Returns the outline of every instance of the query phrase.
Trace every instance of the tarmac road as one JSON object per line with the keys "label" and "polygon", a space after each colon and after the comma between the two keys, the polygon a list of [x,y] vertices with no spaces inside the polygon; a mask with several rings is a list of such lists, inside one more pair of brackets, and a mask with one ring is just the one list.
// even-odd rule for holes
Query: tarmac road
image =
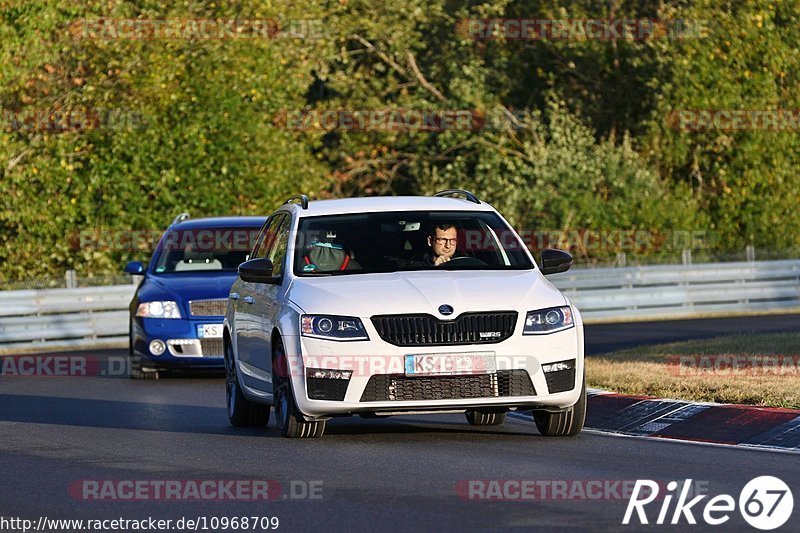
{"label": "tarmac road", "polygon": [[[83,519],[197,519],[204,516],[209,532],[211,517],[277,517],[283,531],[336,531],[369,530],[406,531],[468,531],[489,529],[639,531],[643,525],[621,525],[627,504],[625,489],[637,479],[651,479],[663,483],[693,479],[708,497],[695,507],[696,531],[754,531],[736,510],[724,526],[703,526],[702,509],[709,497],[729,493],[736,501],[746,482],[763,474],[779,477],[793,489],[795,502],[800,502],[800,459],[799,454],[613,436],[587,430],[574,439],[541,438],[531,422],[511,417],[503,426],[487,429],[470,427],[461,414],[395,417],[386,419],[343,418],[330,421],[324,438],[313,440],[281,439],[273,420],[267,428],[231,428],[226,417],[223,378],[170,378],[157,381],[135,381],[122,377],[0,377],[0,517]],[[158,482],[181,481],[182,491],[193,480],[267,480],[274,501],[166,500],[154,490]],[[630,342],[698,335],[697,320],[687,324],[626,327],[621,325],[587,327],[588,352],[596,353]],[[122,488],[125,481],[144,484],[155,499],[125,500]],[[540,492],[522,500],[510,480],[538,480]],[[793,327],[798,317],[759,317],[760,327]],[[503,486],[512,501],[488,501],[480,497]],[[705,328],[716,331],[743,331],[723,318]],[[547,497],[556,486],[569,487],[573,499]],[[103,502],[86,499],[96,493],[82,489],[99,486],[107,488]],[[647,506],[649,520],[655,521],[664,499]],[[784,529],[798,530],[800,516],[796,510]],[[88,355],[100,358],[125,352],[97,351]],[[672,498],[668,521],[678,497]],[[687,529],[685,518],[675,529]]]}
{"label": "tarmac road", "polygon": [[710,318],[626,323],[596,324],[585,325],[586,351],[587,355],[595,355],[645,344],[654,344],[683,341],[729,335],[784,332],[800,332],[800,314],[788,314],[786,315],[768,315],[745,317]]}

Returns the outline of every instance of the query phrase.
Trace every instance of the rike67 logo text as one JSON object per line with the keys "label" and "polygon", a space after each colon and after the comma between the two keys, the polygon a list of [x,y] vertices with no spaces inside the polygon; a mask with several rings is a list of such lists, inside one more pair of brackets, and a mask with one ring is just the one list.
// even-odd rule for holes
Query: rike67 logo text
{"label": "rike67 logo text", "polygon": [[[733,496],[724,494],[713,497],[699,505],[706,495],[698,495],[690,498],[692,479],[686,479],[681,486],[677,481],[668,482],[666,494],[659,495],[660,484],[651,480],[637,480],[626,509],[622,524],[636,523],[637,518],[639,524],[649,524],[652,516],[648,517],[645,507],[658,499],[662,503],[654,524],[676,524],[685,523],[693,525],[698,523],[695,513],[708,525],[716,526],[728,522],[737,508],[737,503]],[[781,479],[770,476],[760,476],[748,482],[740,492],[738,500],[738,510],[746,522],[756,529],[765,530],[775,529],[785,524],[792,514],[793,506],[793,497],[790,488]],[[675,507],[671,511],[671,503],[677,495]]]}

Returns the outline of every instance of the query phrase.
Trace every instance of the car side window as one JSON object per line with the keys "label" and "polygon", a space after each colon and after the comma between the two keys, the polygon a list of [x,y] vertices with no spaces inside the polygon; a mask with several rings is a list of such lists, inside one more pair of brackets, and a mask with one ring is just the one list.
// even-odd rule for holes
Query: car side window
{"label": "car side window", "polygon": [[251,257],[251,259],[262,258],[269,257],[268,252],[274,243],[278,228],[284,219],[286,215],[278,214],[270,217],[262,230],[259,240]]}
{"label": "car side window", "polygon": [[272,220],[270,216],[263,224],[259,231],[257,236],[253,247],[248,254],[247,259],[253,259],[258,257],[258,251],[262,248],[262,244],[267,234],[267,230]]}
{"label": "car side window", "polygon": [[275,227],[271,244],[269,248],[265,251],[265,257],[269,258],[273,264],[273,276],[281,276],[284,270],[286,259],[288,245],[290,225],[291,220],[289,216],[284,215]]}

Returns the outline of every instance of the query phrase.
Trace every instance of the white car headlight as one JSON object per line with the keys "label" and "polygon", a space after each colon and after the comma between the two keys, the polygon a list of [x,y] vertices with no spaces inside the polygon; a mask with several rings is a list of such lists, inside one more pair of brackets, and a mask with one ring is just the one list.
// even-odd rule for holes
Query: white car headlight
{"label": "white car headlight", "polygon": [[368,335],[360,319],[356,317],[352,317],[328,315],[301,315],[301,335],[308,337],[345,341],[356,340],[369,340]]}
{"label": "white car headlight", "polygon": [[550,308],[534,311],[529,311],[526,316],[523,334],[528,335],[543,334],[547,334],[567,329],[574,326],[574,321],[570,306]]}
{"label": "white car headlight", "polygon": [[137,308],[136,317],[154,318],[177,319],[182,318],[180,311],[175,301],[154,301],[150,302],[140,303]]}

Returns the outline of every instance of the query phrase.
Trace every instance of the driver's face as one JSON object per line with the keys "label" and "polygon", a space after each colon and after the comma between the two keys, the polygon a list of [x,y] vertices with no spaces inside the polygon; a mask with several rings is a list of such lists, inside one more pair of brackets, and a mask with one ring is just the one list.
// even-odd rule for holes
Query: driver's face
{"label": "driver's face", "polygon": [[456,228],[450,228],[446,230],[436,228],[436,233],[434,237],[428,236],[428,243],[436,257],[443,256],[449,258],[453,256],[456,252],[457,234]]}

